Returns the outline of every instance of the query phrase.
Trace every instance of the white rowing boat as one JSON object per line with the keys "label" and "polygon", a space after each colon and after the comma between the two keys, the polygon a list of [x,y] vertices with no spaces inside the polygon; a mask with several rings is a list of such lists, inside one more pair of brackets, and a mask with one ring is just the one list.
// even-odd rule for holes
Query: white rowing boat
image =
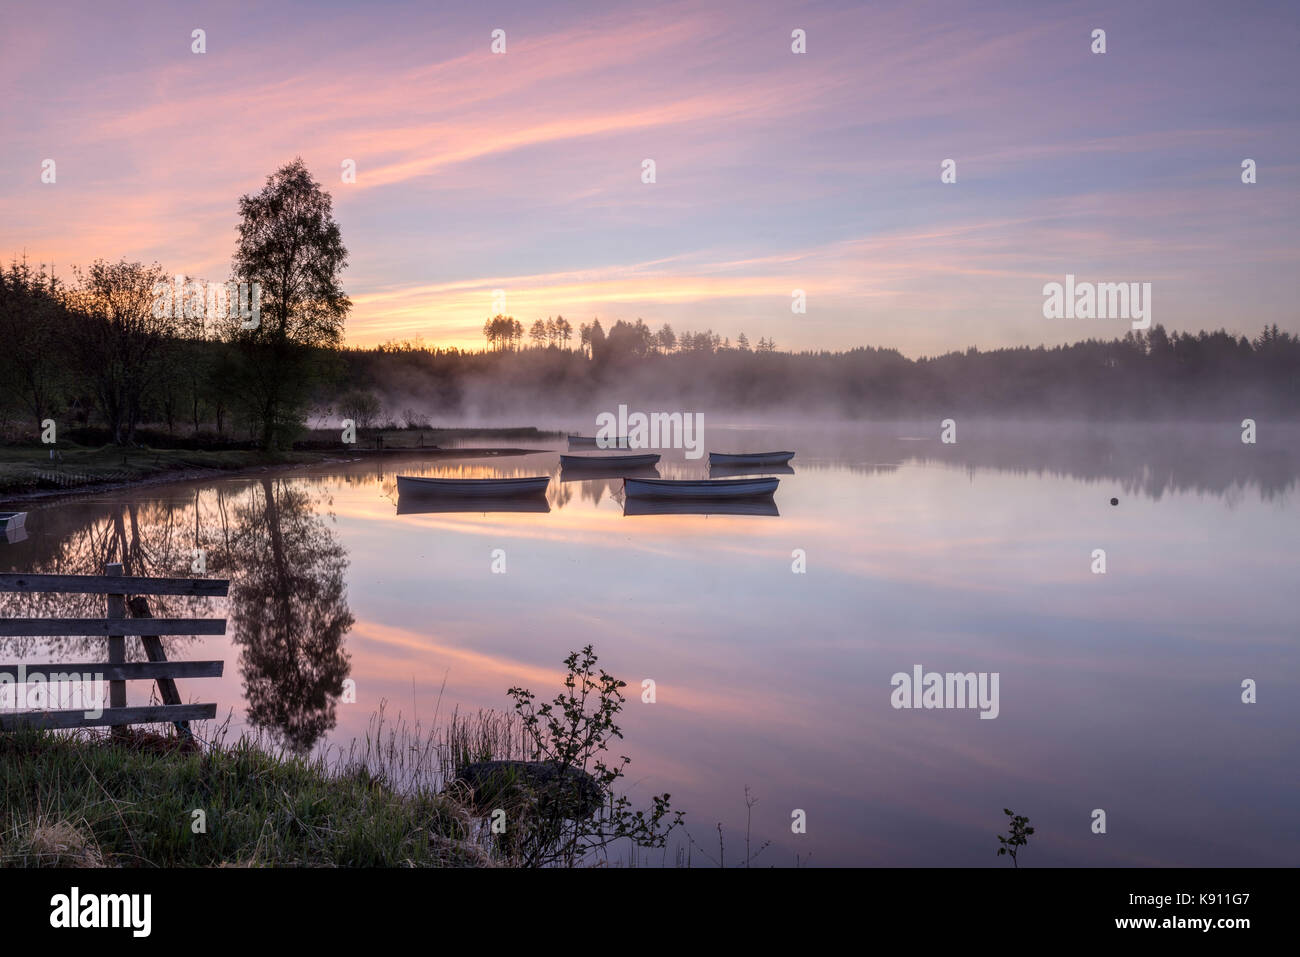
{"label": "white rowing boat", "polygon": [[779,479],[771,478],[727,480],[673,480],[635,479],[629,478],[624,481],[624,494],[629,498],[681,499],[718,499],[753,498],[773,495],[779,483]]}
{"label": "white rowing boat", "polygon": [[428,478],[398,475],[397,480],[398,494],[440,495],[461,498],[493,498],[544,494],[549,484],[549,476],[514,478],[461,479],[439,478]]}
{"label": "white rowing boat", "polygon": [[24,541],[28,537],[24,527],[27,513],[23,512],[0,512],[0,542],[8,544],[14,544]]}
{"label": "white rowing boat", "polygon": [[594,468],[594,469],[643,468],[656,465],[660,459],[660,454],[612,455],[562,455],[560,461],[562,468],[571,469]]}
{"label": "white rowing boat", "polygon": [[796,454],[792,451],[774,451],[772,452],[746,453],[709,453],[709,465],[780,465],[788,463]]}

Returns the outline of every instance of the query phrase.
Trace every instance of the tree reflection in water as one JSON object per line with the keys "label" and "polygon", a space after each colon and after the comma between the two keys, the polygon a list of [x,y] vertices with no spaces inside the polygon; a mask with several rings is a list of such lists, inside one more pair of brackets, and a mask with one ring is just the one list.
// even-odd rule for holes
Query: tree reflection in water
{"label": "tree reflection in water", "polygon": [[[88,500],[42,510],[40,528],[20,552],[0,555],[17,561],[1,569],[36,573],[102,575],[107,562],[121,562],[128,576],[191,577],[195,549],[203,550],[206,576],[230,578],[229,602],[208,598],[148,596],[150,610],[155,617],[228,617],[230,641],[241,650],[239,663],[247,704],[246,722],[275,736],[290,748],[304,752],[336,724],[336,705],[351,667],[343,642],[354,622],[347,605],[345,581],[346,554],[327,523],[328,510],[314,500],[305,483],[266,478],[258,482],[187,488],[157,500],[128,503]],[[101,661],[105,653],[104,638],[76,637],[0,639],[4,659],[17,661]],[[103,595],[0,594],[0,612],[6,616],[49,617],[101,617],[105,612]],[[166,637],[168,655],[183,658],[194,637]],[[140,642],[127,642],[128,660],[144,660]]]}
{"label": "tree reflection in water", "polygon": [[304,752],[336,724],[336,705],[351,666],[342,642],[355,621],[347,606],[344,576],[346,553],[314,510],[307,489],[287,481],[266,479],[251,488],[249,498],[233,508],[233,530],[222,542],[221,563],[231,576],[229,619],[234,643],[240,647],[240,663],[249,724],[275,732],[288,747]]}

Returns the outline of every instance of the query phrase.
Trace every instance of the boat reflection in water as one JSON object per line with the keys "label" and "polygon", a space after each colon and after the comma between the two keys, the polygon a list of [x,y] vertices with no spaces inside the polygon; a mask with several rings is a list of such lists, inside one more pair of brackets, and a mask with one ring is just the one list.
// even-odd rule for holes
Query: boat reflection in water
{"label": "boat reflection in water", "polygon": [[763,475],[790,475],[795,474],[795,469],[789,465],[727,464],[711,464],[709,468],[709,475],[718,477],[762,474]]}
{"label": "boat reflection in water", "polygon": [[628,498],[624,501],[623,516],[687,514],[706,515],[779,516],[779,511],[773,499],[656,499]]}
{"label": "boat reflection in water", "polygon": [[486,497],[406,494],[398,496],[397,515],[440,513],[457,513],[474,512],[479,513],[500,512],[547,513],[552,509],[545,497],[539,496],[488,498]]}
{"label": "boat reflection in water", "polygon": [[560,464],[563,469],[636,469],[656,466],[661,458],[659,454],[648,454],[620,455],[560,455]]}
{"label": "boat reflection in water", "polygon": [[561,482],[577,482],[606,479],[619,479],[627,477],[654,478],[660,478],[658,470],[653,466],[647,466],[630,468],[624,467],[599,467],[584,466],[579,468],[573,468],[565,467],[561,469],[559,478]]}
{"label": "boat reflection in water", "polygon": [[732,466],[787,465],[796,453],[792,451],[773,451],[756,453],[725,453],[709,452],[709,466],[727,465]]}

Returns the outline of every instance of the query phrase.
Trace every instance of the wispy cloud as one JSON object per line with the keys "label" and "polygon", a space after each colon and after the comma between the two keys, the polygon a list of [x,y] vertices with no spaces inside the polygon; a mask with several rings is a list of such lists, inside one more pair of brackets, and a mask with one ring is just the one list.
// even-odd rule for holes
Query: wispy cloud
{"label": "wispy cloud", "polygon": [[[286,160],[301,154],[333,197],[351,257],[345,284],[355,304],[347,336],[357,344],[413,335],[461,346],[475,344],[497,287],[521,320],[558,313],[770,334],[785,346],[891,345],[909,351],[1042,341],[1103,332],[1047,326],[1030,310],[1034,281],[1059,272],[1102,269],[1162,280],[1163,321],[1186,327],[1224,324],[1223,302],[1239,302],[1244,322],[1300,326],[1282,280],[1298,257],[1295,77],[1282,66],[1297,28],[1263,15],[1226,32],[1173,36],[1155,27],[1160,10],[1046,10],[1009,2],[973,9],[945,4],[813,4],[778,10],[737,3],[622,6],[556,15],[517,3],[481,14],[400,7],[265,10],[246,4],[212,16],[179,18],[147,4],[115,15],[87,3],[63,12],[37,9],[4,38],[0,74],[20,95],[0,106],[7,137],[0,158],[0,252],[68,264],[101,256],[159,260],[170,270],[221,277],[233,248],[237,200]],[[1085,42],[1093,19],[1109,24],[1113,51],[1094,57]],[[190,19],[207,21],[208,53],[189,53]],[[1246,155],[1263,165],[1258,185],[1241,186],[1236,169]],[[795,318],[787,308],[793,287],[809,291],[809,314]],[[489,30],[507,29],[508,54],[491,55]],[[791,27],[807,29],[808,53],[789,52]],[[57,159],[58,184],[39,183],[39,162]],[[957,160],[957,184],[939,183],[939,162]],[[653,186],[639,181],[644,158],[658,164]],[[357,182],[341,182],[342,160],[356,161]],[[1224,16],[1195,11],[1200,29]]]}

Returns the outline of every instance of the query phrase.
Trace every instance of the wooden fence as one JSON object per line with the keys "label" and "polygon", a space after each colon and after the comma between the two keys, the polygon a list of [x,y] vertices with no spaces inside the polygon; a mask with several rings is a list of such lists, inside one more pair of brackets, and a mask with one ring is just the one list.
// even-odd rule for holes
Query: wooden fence
{"label": "wooden fence", "polygon": [[[166,595],[224,597],[228,592],[229,580],[131,577],[123,576],[121,564],[108,564],[103,576],[52,575],[11,573],[0,574],[0,593],[106,594],[105,618],[0,618],[0,637],[104,636],[107,641],[107,662],[44,664],[0,664],[0,673],[16,682],[21,674],[28,682],[38,675],[47,681],[71,680],[69,676],[91,675],[109,684],[109,702],[97,718],[80,709],[0,712],[0,731],[29,727],[53,729],[104,726],[117,728],[136,723],[171,722],[184,734],[189,735],[188,721],[215,718],[217,704],[182,704],[175,678],[221,677],[224,661],[167,661],[162,638],[169,635],[225,635],[226,619],[158,619],[150,615],[146,595]],[[163,705],[126,707],[127,680],[156,680]],[[127,635],[139,636],[148,662],[126,662]]]}

